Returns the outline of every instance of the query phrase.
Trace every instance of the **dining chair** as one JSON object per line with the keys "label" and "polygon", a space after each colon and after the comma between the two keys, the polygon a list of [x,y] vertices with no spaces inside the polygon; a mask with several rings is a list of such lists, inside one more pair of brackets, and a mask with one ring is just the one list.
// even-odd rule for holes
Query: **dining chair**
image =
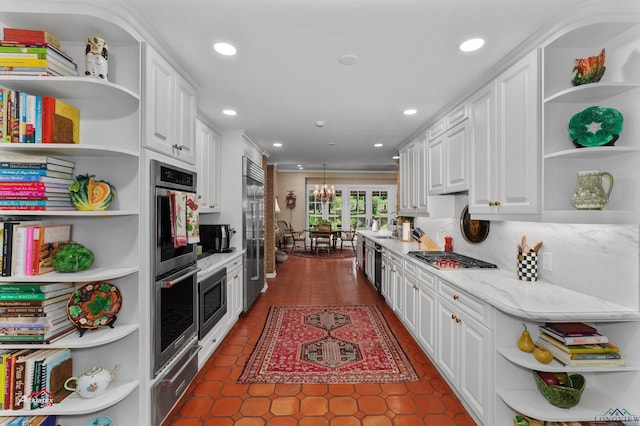
{"label": "dining chair", "polygon": [[300,231],[295,231],[291,224],[289,223],[287,238],[291,240],[292,242],[290,253],[294,251],[296,247],[304,247],[304,251],[307,252],[307,237],[305,229]]}
{"label": "dining chair", "polygon": [[315,225],[314,234],[314,242],[315,254],[317,255],[319,249],[327,249],[330,253],[332,245],[332,228],[330,223],[319,223]]}
{"label": "dining chair", "polygon": [[350,243],[353,250],[356,251],[355,243],[356,231],[356,225],[354,224],[351,228],[351,229],[347,231],[345,230],[341,231],[340,236],[340,249],[343,250],[343,245],[345,242]]}

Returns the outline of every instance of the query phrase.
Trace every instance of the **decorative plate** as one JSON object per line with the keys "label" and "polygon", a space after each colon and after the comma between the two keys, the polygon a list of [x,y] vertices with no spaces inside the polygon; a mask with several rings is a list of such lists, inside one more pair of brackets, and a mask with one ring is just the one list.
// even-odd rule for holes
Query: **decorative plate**
{"label": "decorative plate", "polygon": [[106,416],[99,416],[94,418],[87,421],[84,426],[114,426],[114,422],[113,421],[110,417]]}
{"label": "decorative plate", "polygon": [[611,108],[603,108],[596,106],[592,106],[574,115],[570,120],[568,124],[569,135],[571,139],[577,147],[588,147],[608,145],[613,145],[622,131],[623,127],[623,116],[618,110]]}
{"label": "decorative plate", "polygon": [[462,211],[460,221],[461,232],[465,240],[471,243],[478,243],[484,241],[488,235],[490,227],[490,222],[482,220],[472,220],[468,211],[468,204]]}
{"label": "decorative plate", "polygon": [[116,320],[116,316],[122,304],[122,296],[118,288],[113,284],[106,282],[92,282],[79,287],[71,296],[67,304],[67,316],[74,325],[81,329],[95,329],[106,325],[110,325]]}

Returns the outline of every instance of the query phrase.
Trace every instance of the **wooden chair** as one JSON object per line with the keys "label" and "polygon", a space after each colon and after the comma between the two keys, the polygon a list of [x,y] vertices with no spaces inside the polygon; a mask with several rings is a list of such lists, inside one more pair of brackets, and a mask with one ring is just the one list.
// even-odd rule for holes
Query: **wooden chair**
{"label": "wooden chair", "polygon": [[287,234],[287,239],[292,242],[290,253],[294,251],[296,247],[304,247],[304,251],[307,252],[307,238],[306,231],[302,230],[303,231],[295,231],[293,227],[289,224],[288,228],[289,230]]}
{"label": "wooden chair", "polygon": [[354,242],[356,234],[356,225],[354,224],[350,230],[346,231],[341,231],[340,236],[340,249],[343,250],[343,245],[345,242],[350,243],[353,250],[356,251],[355,242]]}
{"label": "wooden chair", "polygon": [[332,228],[330,223],[317,223],[314,230],[314,242],[315,254],[317,254],[319,248],[326,248],[330,253],[332,245]]}

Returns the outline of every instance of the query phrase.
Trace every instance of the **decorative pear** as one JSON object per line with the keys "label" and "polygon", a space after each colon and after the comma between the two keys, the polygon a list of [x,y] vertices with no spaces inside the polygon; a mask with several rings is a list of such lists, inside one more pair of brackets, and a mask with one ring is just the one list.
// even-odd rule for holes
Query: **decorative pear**
{"label": "decorative pear", "polygon": [[536,346],[533,351],[533,354],[536,360],[541,363],[546,364],[550,363],[553,359],[553,355],[549,350],[539,347]]}
{"label": "decorative pear", "polygon": [[525,324],[523,323],[524,330],[521,335],[517,342],[517,345],[520,350],[525,352],[529,352],[529,353],[534,351],[535,345],[527,329]]}

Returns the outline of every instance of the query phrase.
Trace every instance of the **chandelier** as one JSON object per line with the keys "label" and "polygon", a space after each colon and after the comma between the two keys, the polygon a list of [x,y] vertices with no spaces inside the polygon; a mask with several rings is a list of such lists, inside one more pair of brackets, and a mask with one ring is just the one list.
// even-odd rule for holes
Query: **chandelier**
{"label": "chandelier", "polygon": [[321,187],[317,184],[316,185],[313,193],[316,201],[321,201],[324,205],[327,201],[331,202],[335,195],[335,190],[333,185],[329,188],[326,182],[326,164],[323,164],[323,183]]}

